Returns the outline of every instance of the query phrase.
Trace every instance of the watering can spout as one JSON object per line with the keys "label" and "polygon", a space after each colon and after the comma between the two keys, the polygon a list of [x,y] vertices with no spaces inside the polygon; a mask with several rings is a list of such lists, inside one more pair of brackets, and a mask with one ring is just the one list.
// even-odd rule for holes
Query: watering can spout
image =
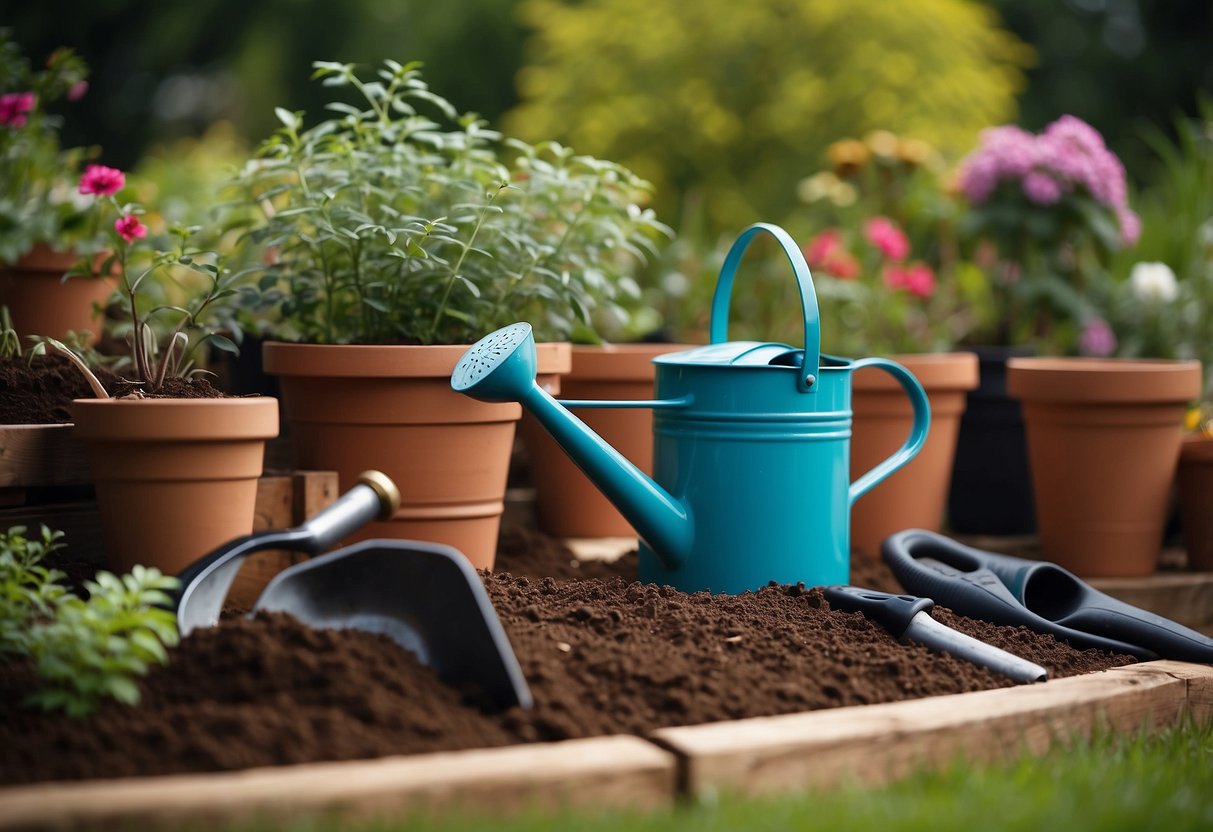
{"label": "watering can spout", "polygon": [[451,377],[452,389],[482,401],[495,402],[517,401],[524,406],[627,519],[660,560],[672,569],[684,563],[690,554],[693,538],[692,524],[687,507],[607,443],[583,422],[535,383],[536,362],[535,347],[530,324],[517,323],[491,333],[468,350],[460,360]]}

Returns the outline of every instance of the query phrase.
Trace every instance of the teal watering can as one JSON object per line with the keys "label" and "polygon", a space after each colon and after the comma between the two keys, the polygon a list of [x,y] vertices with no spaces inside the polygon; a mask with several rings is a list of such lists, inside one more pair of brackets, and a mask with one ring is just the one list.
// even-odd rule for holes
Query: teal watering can
{"label": "teal watering can", "polygon": [[[795,241],[780,227],[760,223],[745,229],[726,256],[712,302],[709,345],[656,357],[656,401],[556,401],[535,383],[535,349],[530,324],[519,322],[491,333],[466,351],[451,376],[452,389],[486,402],[517,401],[527,408],[636,529],[640,537],[639,579],[691,592],[703,590],[735,594],[770,583],[848,584],[850,510],[853,502],[916,455],[926,439],[930,418],[928,400],[919,382],[901,365],[883,358],[847,359],[821,355],[818,305],[809,269]],[[775,237],[791,264],[800,293],[805,339],[803,350],[781,343],[727,342],[728,308],[735,272],[749,243],[761,232]],[[908,438],[897,452],[855,481],[849,482],[849,447],[851,431],[851,373],[873,365],[893,374],[912,401],[914,418]],[[654,477],[647,476],[566,409],[570,407],[649,407],[654,409]]]}

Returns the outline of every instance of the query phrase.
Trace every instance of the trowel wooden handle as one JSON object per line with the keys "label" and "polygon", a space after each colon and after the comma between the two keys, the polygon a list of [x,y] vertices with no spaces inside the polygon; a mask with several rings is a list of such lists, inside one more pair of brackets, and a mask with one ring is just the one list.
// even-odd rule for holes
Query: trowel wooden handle
{"label": "trowel wooden handle", "polygon": [[322,551],[336,544],[344,537],[374,519],[389,519],[401,503],[399,492],[393,481],[381,472],[372,470],[360,473],[357,483],[333,503],[304,522],[298,529],[311,538],[309,547],[314,551]]}

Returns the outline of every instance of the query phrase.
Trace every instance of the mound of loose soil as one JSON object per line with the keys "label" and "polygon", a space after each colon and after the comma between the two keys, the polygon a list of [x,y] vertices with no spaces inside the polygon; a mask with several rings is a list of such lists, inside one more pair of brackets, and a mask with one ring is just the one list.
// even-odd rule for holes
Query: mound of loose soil
{"label": "mound of loose soil", "polygon": [[[170,666],[155,669],[142,684],[143,703],[135,709],[109,702],[88,720],[74,721],[19,708],[33,680],[28,664],[0,668],[0,783],[216,770],[563,739],[611,733],[640,733],[660,727],[873,703],[1007,686],[1009,680],[965,662],[915,646],[901,645],[861,615],[833,611],[816,588],[775,586],[731,598],[634,583],[635,553],[613,563],[572,566],[569,550],[542,535],[523,533],[503,538],[498,567],[532,574],[499,571],[484,580],[536,699],[535,709],[485,713],[466,702],[386,637],[352,631],[314,631],[283,615],[231,620],[214,629],[195,633],[174,652]],[[1049,636],[976,622],[936,609],[936,619],[1046,666],[1055,677],[1129,664],[1132,658],[1072,649]],[[856,573],[870,586],[880,574],[873,564],[857,563]]]}
{"label": "mound of loose soil", "polygon": [[[32,361],[22,358],[0,358],[0,424],[54,424],[71,422],[69,406],[74,398],[91,398],[93,393],[82,375],[69,359],[60,355],[36,356]],[[118,378],[103,370],[95,372],[106,388]]]}

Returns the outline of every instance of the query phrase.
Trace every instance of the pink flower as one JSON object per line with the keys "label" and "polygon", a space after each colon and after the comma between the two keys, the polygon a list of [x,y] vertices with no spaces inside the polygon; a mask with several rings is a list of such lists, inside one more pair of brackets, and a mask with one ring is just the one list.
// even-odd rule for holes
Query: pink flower
{"label": "pink flower", "polygon": [[850,280],[858,277],[861,269],[860,264],[854,255],[840,247],[832,252],[821,266],[823,271],[839,279]]}
{"label": "pink flower", "polygon": [[1117,349],[1117,340],[1113,331],[1106,321],[1096,318],[1087,323],[1079,339],[1079,350],[1084,355],[1096,357],[1108,357]]}
{"label": "pink flower", "polygon": [[147,236],[148,228],[134,215],[128,214],[120,217],[115,221],[114,226],[115,230],[127,243],[131,243],[137,238],[143,238]]}
{"label": "pink flower", "polygon": [[822,268],[827,259],[837,250],[842,247],[842,235],[838,229],[826,229],[811,239],[804,249],[804,254],[808,265],[812,268]]}
{"label": "pink flower", "polygon": [[66,95],[67,99],[72,102],[76,102],[83,98],[89,89],[89,83],[85,80],[80,80],[71,85]]}
{"label": "pink flower", "polygon": [[79,193],[84,194],[94,194],[100,196],[108,196],[120,191],[125,184],[125,175],[117,169],[99,165],[87,165],[79,185]]}
{"label": "pink flower", "polygon": [[27,114],[33,110],[36,105],[36,95],[32,92],[25,92],[21,93],[10,93],[0,96],[0,125],[15,127],[23,127],[27,122]]}
{"label": "pink flower", "polygon": [[890,265],[884,272],[884,279],[887,286],[893,290],[902,289],[920,298],[928,298],[933,295],[936,287],[936,278],[932,269],[924,263],[917,261],[908,266]]}
{"label": "pink flower", "polygon": [[1123,243],[1127,248],[1136,244],[1140,236],[1141,230],[1141,222],[1139,216],[1126,206],[1116,209]]}
{"label": "pink flower", "polygon": [[1044,171],[1034,170],[1025,175],[1022,182],[1022,188],[1025,196],[1033,203],[1044,205],[1054,204],[1060,200],[1062,195],[1062,188],[1059,182]]}
{"label": "pink flower", "polygon": [[887,218],[882,216],[877,216],[867,221],[864,232],[867,239],[880,250],[885,257],[895,261],[901,261],[909,254],[910,244],[907,236],[897,225]]}

